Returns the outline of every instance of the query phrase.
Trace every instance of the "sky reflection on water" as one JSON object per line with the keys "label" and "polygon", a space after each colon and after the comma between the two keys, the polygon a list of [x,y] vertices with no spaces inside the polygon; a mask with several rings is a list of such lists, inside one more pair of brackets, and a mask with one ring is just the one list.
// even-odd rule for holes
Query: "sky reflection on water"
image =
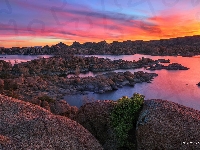
{"label": "sky reflection on water", "polygon": [[[151,83],[136,84],[134,88],[132,87],[124,87],[115,91],[110,92],[102,94],[95,94],[91,93],[87,95],[88,97],[93,98],[97,100],[102,100],[107,99],[116,100],[125,95],[130,97],[135,92],[137,92],[145,95],[145,99],[162,99],[171,101],[176,102],[180,104],[200,110],[200,88],[196,85],[200,80],[200,67],[200,56],[190,57],[161,56],[157,56],[141,55],[138,54],[134,55],[122,55],[118,56],[108,55],[93,55],[102,58],[108,58],[114,60],[114,59],[133,60],[137,60],[142,57],[146,57],[154,59],[164,58],[166,59],[170,59],[172,63],[179,63],[191,69],[187,70],[159,70],[153,71],[141,69],[128,69],[132,73],[139,70],[143,70],[146,72],[154,72],[158,74]],[[85,96],[79,95],[74,96],[66,96],[65,98],[70,105],[74,105],[80,107],[82,104],[82,100]],[[92,76],[95,74],[84,74],[84,76]],[[118,70],[115,72],[126,71],[124,70]]]}

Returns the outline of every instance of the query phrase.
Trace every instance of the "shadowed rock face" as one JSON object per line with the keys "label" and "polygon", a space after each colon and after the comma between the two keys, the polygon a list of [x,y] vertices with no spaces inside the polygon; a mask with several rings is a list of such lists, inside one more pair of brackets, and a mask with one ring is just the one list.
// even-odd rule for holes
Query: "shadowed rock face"
{"label": "shadowed rock face", "polygon": [[200,143],[198,143],[200,138],[200,112],[191,108],[186,107],[172,102],[161,100],[146,100],[143,109],[140,114],[137,124],[137,142],[139,150],[148,149],[200,149]]}
{"label": "shadowed rock face", "polygon": [[104,149],[109,150],[111,150],[118,149],[119,145],[119,144],[113,129],[110,124],[110,114],[114,108],[115,102],[109,100],[106,100],[102,101],[97,101],[92,103],[88,103],[80,107],[80,108],[76,115],[75,120],[81,124],[82,125],[96,137],[102,145]]}
{"label": "shadowed rock face", "polygon": [[0,149],[51,149],[71,149],[75,150],[88,149],[93,149],[97,150],[102,149],[101,145],[98,142],[86,129],[76,122],[69,119],[65,117],[57,116],[52,114],[48,111],[42,108],[32,104],[0,95]]}

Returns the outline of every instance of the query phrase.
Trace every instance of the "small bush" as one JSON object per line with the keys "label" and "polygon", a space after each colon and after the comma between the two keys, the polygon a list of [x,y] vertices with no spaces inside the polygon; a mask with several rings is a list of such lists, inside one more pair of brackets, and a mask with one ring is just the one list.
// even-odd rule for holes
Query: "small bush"
{"label": "small bush", "polygon": [[49,103],[54,103],[56,101],[50,97],[46,95],[44,95],[37,98],[42,101],[47,101]]}
{"label": "small bush", "polygon": [[[134,132],[134,129],[133,129],[136,123],[139,113],[144,101],[144,96],[137,93],[136,93],[132,95],[134,96],[130,98],[129,98],[126,96],[124,96],[118,100],[111,114],[111,125],[112,125],[119,140],[119,143],[122,148],[131,149],[135,149],[135,147],[134,142],[130,142],[129,143],[128,137],[129,139],[129,132],[132,131]],[[133,141],[133,139],[131,140]]]}

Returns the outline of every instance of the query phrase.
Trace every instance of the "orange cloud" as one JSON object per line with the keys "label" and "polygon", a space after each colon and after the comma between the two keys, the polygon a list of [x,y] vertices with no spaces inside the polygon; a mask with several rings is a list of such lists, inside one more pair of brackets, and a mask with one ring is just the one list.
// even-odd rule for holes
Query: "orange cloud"
{"label": "orange cloud", "polygon": [[[198,7],[190,9],[187,11],[179,9],[176,7],[171,7],[165,10],[156,13],[156,16],[134,17],[134,15],[121,14],[108,12],[97,12],[90,8],[84,7],[85,8],[79,7],[77,8],[69,5],[65,6],[60,5],[60,7],[40,5],[35,2],[27,3],[18,0],[14,2],[21,6],[26,6],[30,9],[37,10],[30,17],[25,15],[23,20],[11,19],[6,23],[0,25],[0,47],[8,47],[17,46],[21,47],[25,46],[46,45],[52,45],[61,41],[70,45],[73,41],[77,41],[81,43],[90,41],[95,42],[106,40],[107,42],[129,40],[150,40],[167,38],[196,35],[200,34],[199,30],[200,22],[200,15]],[[34,14],[38,11],[42,15],[40,16]],[[186,8],[187,4],[183,6]]]}

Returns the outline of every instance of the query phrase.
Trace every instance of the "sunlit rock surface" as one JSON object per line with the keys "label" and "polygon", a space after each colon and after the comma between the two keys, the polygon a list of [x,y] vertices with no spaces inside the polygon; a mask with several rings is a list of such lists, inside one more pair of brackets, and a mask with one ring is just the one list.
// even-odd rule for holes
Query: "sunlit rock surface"
{"label": "sunlit rock surface", "polygon": [[66,117],[58,116],[54,115],[48,111],[38,106],[25,102],[15,99],[0,95],[0,149],[10,150],[14,149],[18,150],[19,149],[55,149],[64,150],[68,149],[72,150],[90,149],[101,150],[102,148],[98,141],[89,133],[86,129],[76,122],[71,120]]}
{"label": "sunlit rock surface", "polygon": [[143,109],[140,114],[137,125],[137,138],[138,150],[149,149],[200,149],[200,140],[199,142],[200,136],[200,111],[195,110],[191,108],[186,107],[176,103],[162,100],[146,100]]}

